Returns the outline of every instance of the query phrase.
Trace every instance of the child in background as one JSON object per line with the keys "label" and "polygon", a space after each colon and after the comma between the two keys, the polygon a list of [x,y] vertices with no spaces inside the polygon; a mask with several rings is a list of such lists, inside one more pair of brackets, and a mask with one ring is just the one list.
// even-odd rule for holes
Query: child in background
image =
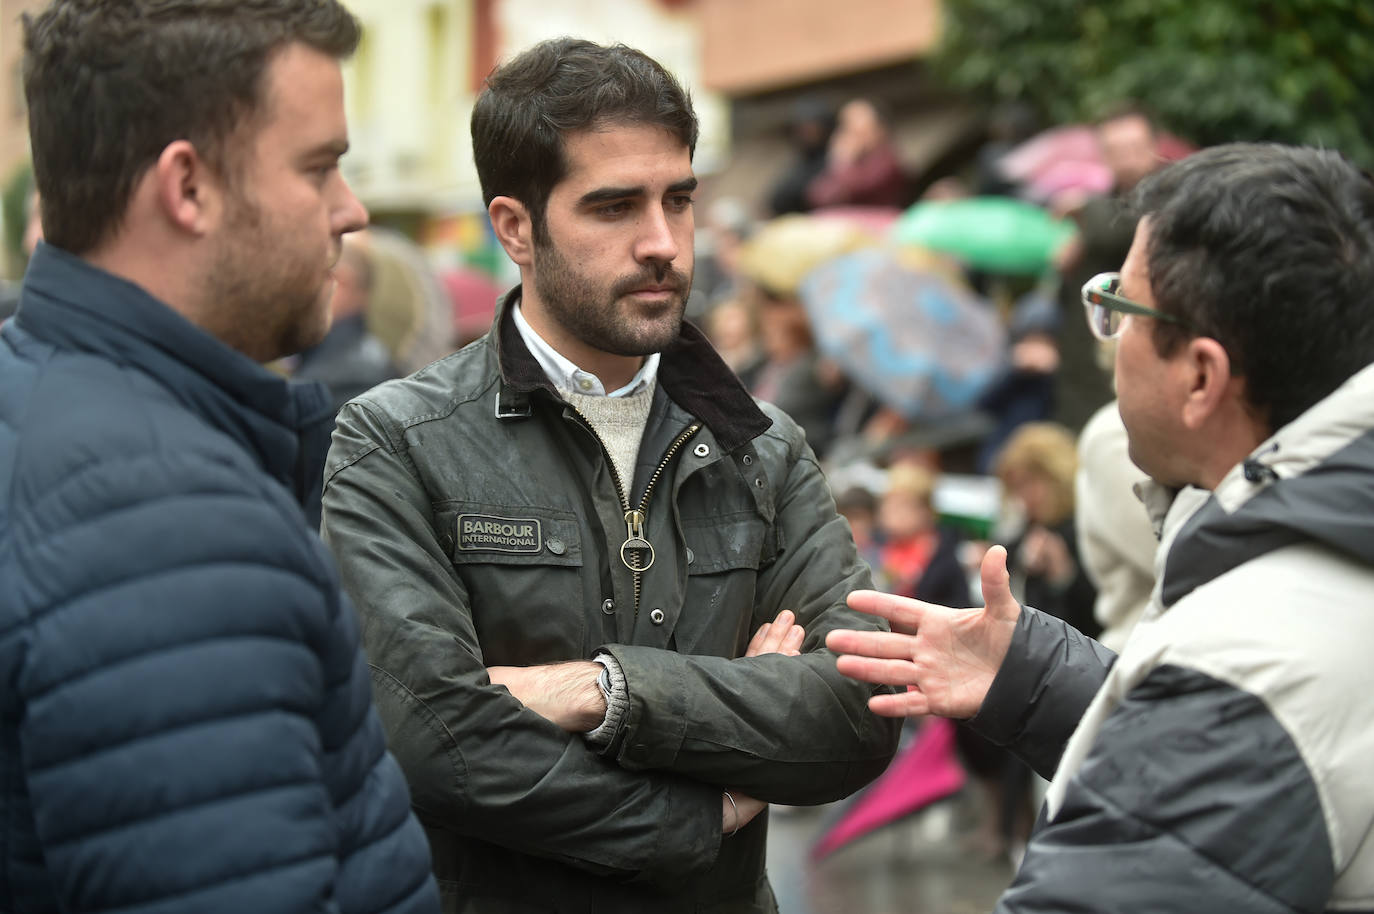
{"label": "child in background", "polygon": [[879,566],[888,592],[949,606],[968,606],[969,598],[966,578],[958,557],[959,537],[953,532],[939,528],[933,505],[935,475],[928,470],[915,464],[898,464],[889,470],[889,485],[879,504],[878,524],[883,543],[879,556]]}
{"label": "child in background", "polygon": [[878,589],[885,589],[886,583],[882,577],[881,562],[881,545],[876,528],[876,518],[878,506],[877,498],[869,489],[861,485],[854,485],[844,490],[836,499],[837,510],[849,522],[854,542],[860,557],[868,564],[874,575],[874,586]]}

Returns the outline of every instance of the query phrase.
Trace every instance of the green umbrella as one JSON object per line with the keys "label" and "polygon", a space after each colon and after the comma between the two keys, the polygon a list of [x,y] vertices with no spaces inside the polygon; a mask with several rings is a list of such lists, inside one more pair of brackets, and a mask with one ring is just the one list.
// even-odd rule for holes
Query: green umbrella
{"label": "green umbrella", "polygon": [[1038,207],[1015,199],[999,197],[979,197],[966,199],[917,203],[900,216],[891,229],[891,239],[901,244],[917,245],[959,257],[970,267],[994,273],[1036,275],[1050,268],[1052,255],[1076,230],[1071,222],[1055,219]]}

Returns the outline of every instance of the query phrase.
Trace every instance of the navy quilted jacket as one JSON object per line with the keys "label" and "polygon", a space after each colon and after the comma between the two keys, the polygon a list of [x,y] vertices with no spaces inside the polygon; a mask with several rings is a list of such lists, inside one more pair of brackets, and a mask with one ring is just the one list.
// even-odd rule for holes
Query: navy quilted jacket
{"label": "navy quilted jacket", "polygon": [[19,314],[0,330],[0,912],[119,912],[126,914],[268,914],[272,912],[425,912],[438,910],[425,838],[410,814],[407,790],[374,712],[354,611],[338,587],[337,572],[302,509],[318,478],[331,421],[322,388],[288,384],[199,330],[138,288],[47,245],[30,263]]}

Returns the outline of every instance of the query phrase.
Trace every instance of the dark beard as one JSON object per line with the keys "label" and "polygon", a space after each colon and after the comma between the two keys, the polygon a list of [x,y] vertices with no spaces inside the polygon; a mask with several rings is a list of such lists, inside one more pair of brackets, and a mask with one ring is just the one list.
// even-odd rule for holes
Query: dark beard
{"label": "dark beard", "polygon": [[[536,245],[534,287],[550,316],[564,329],[584,343],[600,351],[619,356],[640,357],[663,351],[679,335],[692,280],[691,275],[672,268],[671,264],[620,278],[608,286],[600,286],[573,270],[554,245]],[[637,319],[618,313],[617,304],[622,297],[647,284],[669,284],[676,294],[671,313],[661,320]]]}

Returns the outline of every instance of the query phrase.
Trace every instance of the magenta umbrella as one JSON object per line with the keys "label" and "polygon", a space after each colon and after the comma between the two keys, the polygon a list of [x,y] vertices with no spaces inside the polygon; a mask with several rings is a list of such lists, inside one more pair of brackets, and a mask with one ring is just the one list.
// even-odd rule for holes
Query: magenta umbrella
{"label": "magenta umbrella", "polygon": [[[1026,188],[1026,197],[1045,202],[1061,191],[1076,190],[1092,195],[1104,194],[1112,188],[1113,174],[1102,160],[1100,147],[1093,127],[1084,123],[1051,128],[1035,136],[1005,154],[996,165],[1004,177]],[[1158,138],[1159,154],[1166,161],[1176,161],[1196,151],[1194,146],[1172,134],[1161,132]]]}
{"label": "magenta umbrella", "polygon": [[915,738],[898,755],[882,776],[857,795],[845,808],[839,819],[819,836],[809,852],[813,860],[820,859],[847,844],[953,794],[964,786],[966,775],[954,756],[955,724],[948,719],[931,717],[925,720]]}

